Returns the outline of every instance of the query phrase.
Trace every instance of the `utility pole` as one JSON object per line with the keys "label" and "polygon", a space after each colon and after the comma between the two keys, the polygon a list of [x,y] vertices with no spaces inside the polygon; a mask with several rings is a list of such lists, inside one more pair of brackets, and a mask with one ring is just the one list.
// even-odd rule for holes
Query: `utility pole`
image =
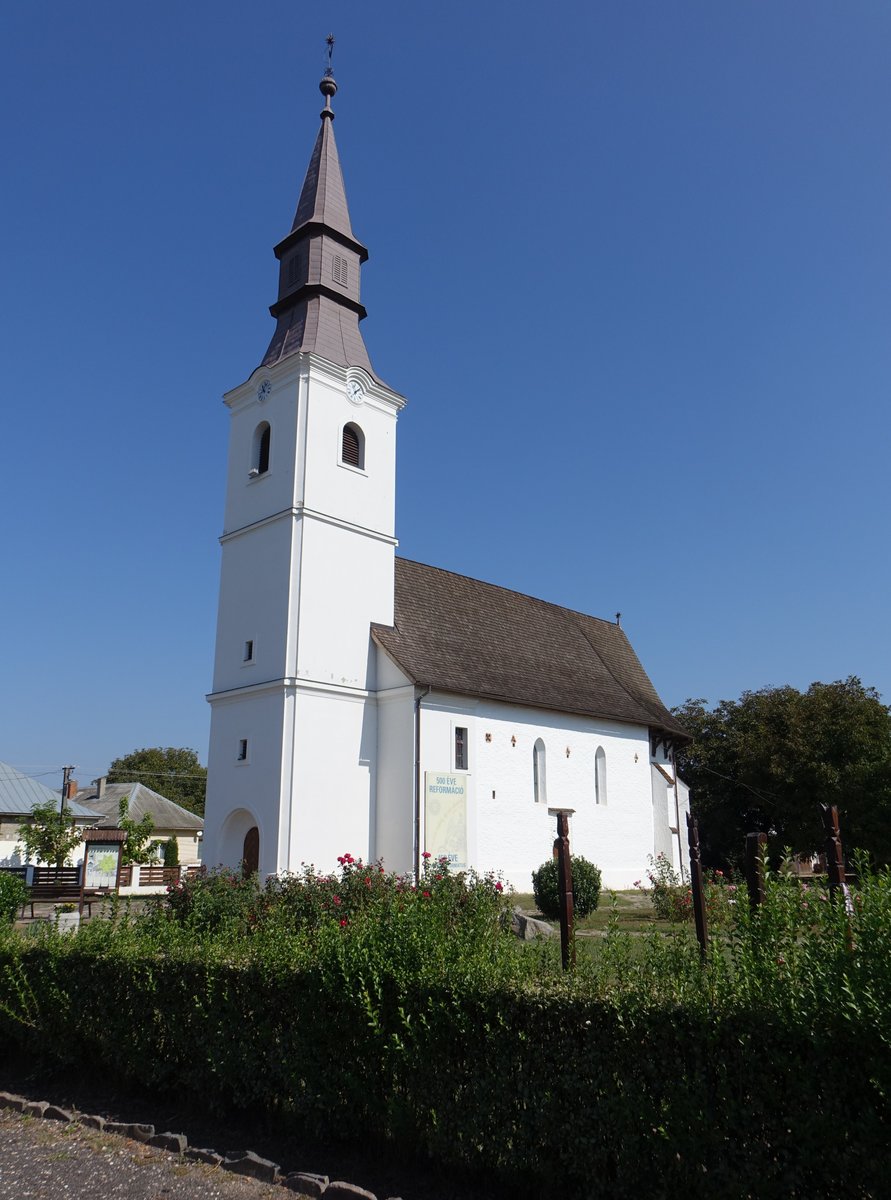
{"label": "utility pole", "polygon": [[60,809],[60,816],[63,816],[67,799],[67,793],[69,780],[73,771],[77,769],[75,765],[67,765],[62,768],[63,772],[63,779]]}

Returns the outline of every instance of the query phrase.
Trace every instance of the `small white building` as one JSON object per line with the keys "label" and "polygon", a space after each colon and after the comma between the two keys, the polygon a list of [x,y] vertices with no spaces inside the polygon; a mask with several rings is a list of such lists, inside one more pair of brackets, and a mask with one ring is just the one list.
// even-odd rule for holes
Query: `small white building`
{"label": "small white building", "polygon": [[209,759],[204,862],[256,867],[265,874],[298,869],[304,861],[328,870],[345,851],[400,871],[417,871],[423,854],[448,854],[454,864],[501,871],[518,889],[530,890],[530,872],[550,855],[558,808],[571,809],[571,848],[600,865],[606,886],[628,887],[645,873],[648,856],[663,852],[678,867],[682,862],[687,790],[674,771],[674,747],[688,737],[660,700],[619,625],[395,556],[396,423],[406,400],[376,376],[361,335],[360,269],[368,254],[352,230],[333,131],[334,79],[328,74],[320,85],[326,104],[291,231],[274,249],[280,265],[275,334],[259,367],[225,398],[231,419]]}

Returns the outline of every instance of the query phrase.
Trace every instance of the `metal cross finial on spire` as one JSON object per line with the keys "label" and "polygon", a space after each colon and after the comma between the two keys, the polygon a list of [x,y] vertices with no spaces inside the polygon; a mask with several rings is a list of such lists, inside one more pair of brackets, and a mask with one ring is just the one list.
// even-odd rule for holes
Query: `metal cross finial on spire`
{"label": "metal cross finial on spire", "polygon": [[327,51],[327,65],[319,88],[325,98],[325,107],[320,115],[332,119],[334,115],[331,107],[331,97],[337,92],[337,84],[333,76],[332,60],[335,38],[333,34],[329,34],[326,39]]}

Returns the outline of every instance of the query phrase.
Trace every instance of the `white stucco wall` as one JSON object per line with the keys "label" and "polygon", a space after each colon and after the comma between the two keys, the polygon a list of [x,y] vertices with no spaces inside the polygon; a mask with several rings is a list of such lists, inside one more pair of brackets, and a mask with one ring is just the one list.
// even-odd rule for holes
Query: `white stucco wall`
{"label": "white stucco wall", "polygon": [[[556,831],[555,807],[575,808],[570,824],[572,850],[600,866],[605,887],[628,888],[644,876],[649,856],[656,852],[655,806],[648,730],[643,727],[431,692],[421,699],[421,842],[424,847],[423,806],[424,773],[454,771],[455,726],[469,730],[469,760],[467,773],[469,862],[481,871],[499,871],[520,891],[531,891],[531,872],[550,856]],[[382,653],[380,674],[391,686],[379,700],[379,767],[376,852],[392,870],[411,870],[414,821],[414,691]],[[534,802],[532,748],[539,738],[545,744],[547,803]],[[595,755],[600,746],[606,755],[606,804],[595,804]],[[661,813],[667,814],[667,799],[663,788]]]}
{"label": "white stucco wall", "polygon": [[[640,877],[655,846],[648,732],[646,728],[493,702],[463,702],[435,693],[422,703],[422,765],[426,771],[453,765],[454,725],[466,725],[470,732],[468,841],[471,860],[480,870],[500,870],[518,890],[531,891],[531,872],[551,855],[557,819],[548,809],[575,808],[570,824],[572,850],[600,866],[605,887],[628,888]],[[538,738],[544,743],[546,758],[546,803],[535,803],[533,783],[533,747]],[[595,755],[599,746],[606,752],[607,803],[595,805]]]}

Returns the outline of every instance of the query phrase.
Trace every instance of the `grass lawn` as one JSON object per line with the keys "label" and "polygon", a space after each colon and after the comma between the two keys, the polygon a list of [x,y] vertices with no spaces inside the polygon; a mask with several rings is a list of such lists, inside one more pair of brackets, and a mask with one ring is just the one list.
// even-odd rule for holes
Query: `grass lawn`
{"label": "grass lawn", "polygon": [[[644,933],[657,923],[651,901],[647,895],[637,890],[613,892],[605,889],[601,892],[599,905],[595,912],[576,922],[576,933],[583,935],[587,933],[593,935],[605,930],[611,915],[613,897],[615,897],[619,929],[633,933]],[[532,893],[516,893],[513,898],[515,904],[525,913],[538,919],[546,920],[537,910]],[[658,921],[658,928],[668,929],[667,923]],[[553,926],[558,927],[558,921],[549,921]]]}

